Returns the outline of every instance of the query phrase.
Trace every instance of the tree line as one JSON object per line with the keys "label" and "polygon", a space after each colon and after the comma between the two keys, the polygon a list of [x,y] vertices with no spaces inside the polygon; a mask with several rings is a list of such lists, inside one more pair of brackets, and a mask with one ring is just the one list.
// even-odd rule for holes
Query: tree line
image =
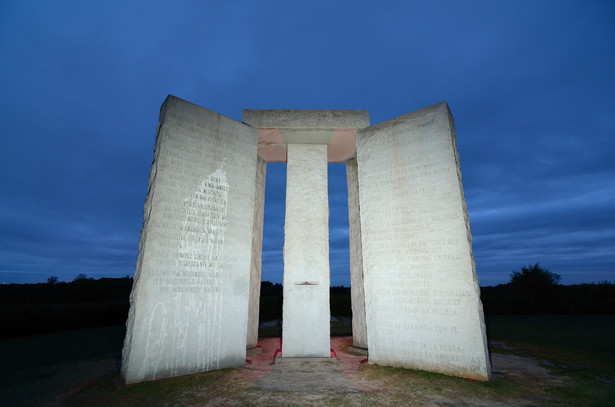
{"label": "tree line", "polygon": [[[132,278],[103,278],[96,280],[80,274],[71,282],[59,282],[57,277],[50,277],[47,283],[31,284],[0,284],[0,338],[11,337],[101,326],[125,324],[129,308],[129,297],[133,282]],[[481,297],[485,314],[534,314],[539,313],[562,314],[615,314],[615,285],[607,281],[594,284],[560,285],[560,276],[545,269],[538,264],[525,266],[511,274],[509,283],[481,288]],[[261,283],[260,311],[260,320],[282,319],[283,289],[282,284],[265,281]],[[330,287],[330,309],[333,316],[352,316],[350,293],[350,288],[341,286]]]}
{"label": "tree line", "polygon": [[538,263],[526,266],[517,271],[512,271],[509,283],[481,288],[481,298],[485,314],[615,314],[615,285],[605,280],[599,283],[568,285],[560,285],[561,276],[544,268]]}

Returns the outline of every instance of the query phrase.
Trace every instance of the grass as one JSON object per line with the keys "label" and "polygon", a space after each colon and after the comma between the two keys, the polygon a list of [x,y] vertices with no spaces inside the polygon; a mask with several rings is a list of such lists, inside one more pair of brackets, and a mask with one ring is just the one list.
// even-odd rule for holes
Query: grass
{"label": "grass", "polygon": [[433,392],[445,396],[449,396],[454,399],[463,399],[482,398],[488,400],[501,400],[521,398],[526,397],[528,390],[524,385],[503,377],[487,382],[483,382],[448,376],[429,372],[408,369],[368,365],[364,368],[371,379],[378,380],[387,378],[398,384],[402,394],[419,390],[425,393]]}
{"label": "grass", "polygon": [[105,407],[110,406],[145,407],[154,406],[175,405],[179,403],[196,403],[210,400],[224,394],[226,389],[231,387],[230,378],[231,370],[226,369],[216,371],[132,385],[118,388],[114,377],[108,377],[86,390],[69,399],[66,405],[71,406]]}
{"label": "grass", "polygon": [[546,361],[545,365],[552,373],[570,378],[567,385],[548,389],[548,392],[556,396],[567,405],[582,406],[612,406],[615,395],[615,350],[612,343],[615,338],[615,315],[529,315],[525,316],[489,316],[486,318],[488,338],[493,341],[503,341],[516,355],[536,358]]}
{"label": "grass", "polygon": [[114,369],[118,363],[117,356],[122,346],[125,330],[123,326],[96,328],[0,340],[0,399],[3,406],[38,406],[50,399],[56,394],[71,388],[76,383],[91,380],[99,375],[101,370]]}
{"label": "grass", "polygon": [[0,365],[4,372],[13,370],[85,359],[100,358],[116,354],[121,350],[125,334],[125,326],[111,326],[86,329],[0,340]]}
{"label": "grass", "polygon": [[572,376],[615,376],[615,350],[612,343],[615,338],[615,315],[530,315],[526,316],[488,316],[486,320],[488,337],[492,341],[504,341],[508,345],[513,347],[515,354],[545,359],[559,368],[558,372]]}
{"label": "grass", "polygon": [[[305,404],[363,406],[408,404],[424,405],[428,403],[445,404],[452,399],[471,405],[488,399],[508,405],[510,400],[530,400],[544,405],[593,406],[611,406],[615,397],[615,354],[612,343],[615,333],[615,315],[594,316],[531,315],[527,316],[487,316],[488,337],[494,345],[492,350],[541,359],[554,374],[567,378],[565,386],[533,386],[503,377],[491,382],[479,382],[419,371],[363,364],[361,370],[367,379],[385,383],[386,390],[370,393],[319,395],[293,395],[292,404],[287,394],[266,395],[255,389],[239,390],[229,369],[127,386],[116,386],[119,381],[118,365],[124,334],[124,327],[108,327],[10,339],[0,341],[0,397],[3,406],[38,406],[55,399],[60,405],[77,406],[147,406],[224,404],[226,400],[242,405],[258,405],[266,402],[272,405]],[[332,330],[343,330],[349,321],[339,320],[339,325]],[[500,341],[506,346],[497,346]]]}
{"label": "grass", "polygon": [[[492,340],[504,340],[508,342],[520,342],[574,348],[578,350],[603,352],[609,348],[615,335],[615,315],[494,315],[486,317],[488,337]],[[615,352],[610,352],[613,356]]]}

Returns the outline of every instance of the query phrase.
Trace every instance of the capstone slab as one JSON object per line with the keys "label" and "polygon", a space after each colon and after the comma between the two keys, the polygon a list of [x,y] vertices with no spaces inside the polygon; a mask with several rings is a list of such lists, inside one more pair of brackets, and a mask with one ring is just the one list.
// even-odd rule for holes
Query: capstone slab
{"label": "capstone slab", "polygon": [[329,163],[343,163],[356,156],[356,148],[355,137],[357,129],[370,126],[369,111],[359,110],[243,110],[242,122],[258,128],[258,155],[267,162],[276,163],[286,163],[287,144],[328,144],[327,157]]}
{"label": "capstone slab", "polygon": [[364,110],[256,110],[244,109],[242,116],[242,121],[256,128],[299,129],[326,129],[349,128],[357,129],[366,127],[370,125],[369,112]]}

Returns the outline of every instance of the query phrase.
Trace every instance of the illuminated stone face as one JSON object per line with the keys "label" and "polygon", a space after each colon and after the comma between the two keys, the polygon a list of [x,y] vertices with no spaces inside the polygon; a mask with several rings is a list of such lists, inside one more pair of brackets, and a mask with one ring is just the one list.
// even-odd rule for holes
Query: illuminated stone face
{"label": "illuminated stone face", "polygon": [[144,212],[144,221],[142,229],[123,354],[122,374],[127,383],[132,383],[210,370],[243,365],[245,358],[249,299],[252,236],[254,220],[254,202],[257,164],[256,129],[170,96],[162,107]]}
{"label": "illuminated stone face", "polygon": [[329,276],[327,162],[347,163],[354,346],[368,348],[370,363],[419,369],[488,381],[490,374],[484,323],[452,120],[446,102],[370,127],[368,111],[243,110],[243,124],[169,95],[162,107],[147,197],[123,355],[122,376],[129,383],[244,365],[246,346],[254,347],[257,340],[265,176],[267,162],[287,162],[287,194],[284,257],[284,312],[282,357],[329,357]]}
{"label": "illuminated stone face", "polygon": [[472,250],[468,216],[463,191],[453,123],[446,102],[357,131],[357,163],[359,186],[360,215],[367,335],[370,363],[424,370],[487,381],[491,373],[479,287]]}

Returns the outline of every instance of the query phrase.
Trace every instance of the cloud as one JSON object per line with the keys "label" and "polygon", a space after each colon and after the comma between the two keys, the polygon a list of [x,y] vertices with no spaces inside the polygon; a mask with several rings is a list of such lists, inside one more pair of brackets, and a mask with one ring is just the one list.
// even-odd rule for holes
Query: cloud
{"label": "cloud", "polygon": [[[615,87],[615,27],[612,23],[615,7],[607,2],[549,2],[520,6],[515,3],[391,3],[386,5],[360,2],[257,4],[249,2],[212,4],[69,3],[5,2],[0,6],[0,51],[2,82],[0,157],[0,279],[11,281],[45,281],[50,274],[71,280],[76,274],[122,277],[133,272],[159,108],[168,93],[240,121],[242,109],[369,109],[372,123],[382,122],[445,100],[454,114],[466,198],[470,215],[480,284],[505,283],[511,270],[536,261],[563,276],[564,283],[613,279],[613,220],[615,124],[611,106]],[[267,174],[265,225],[263,244],[263,278],[281,282],[286,179],[284,164],[269,164]],[[347,197],[344,165],[330,165],[329,180],[331,281],[336,284],[347,278]]]}

